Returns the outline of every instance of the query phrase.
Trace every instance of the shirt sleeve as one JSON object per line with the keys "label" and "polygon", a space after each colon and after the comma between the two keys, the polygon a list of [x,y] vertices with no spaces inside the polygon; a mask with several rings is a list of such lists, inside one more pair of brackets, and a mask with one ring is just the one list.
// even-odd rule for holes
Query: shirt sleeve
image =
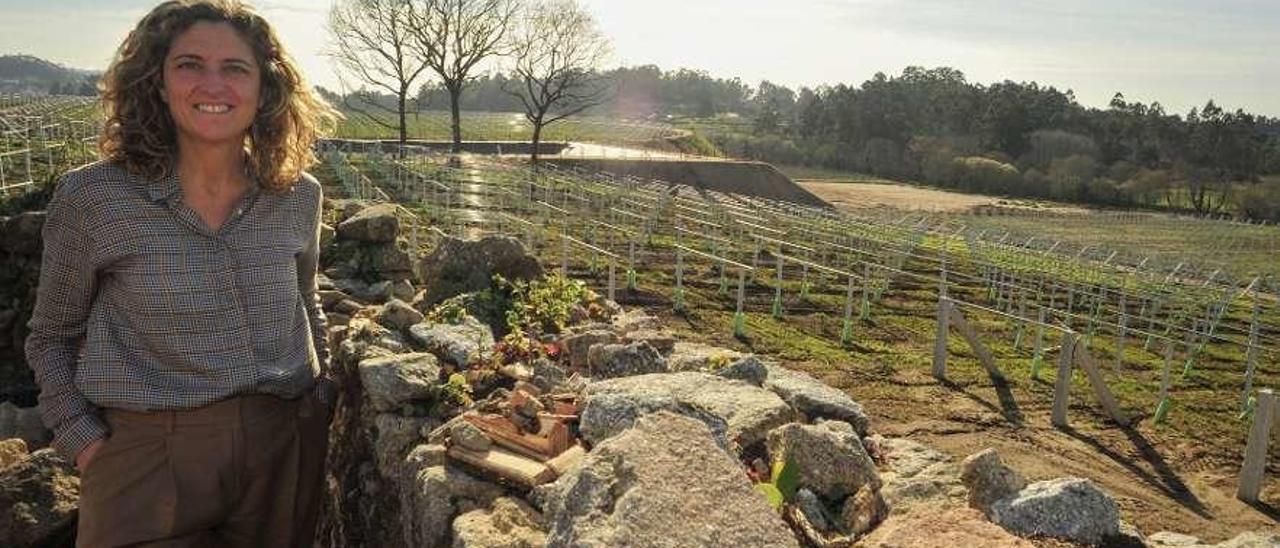
{"label": "shirt sleeve", "polygon": [[315,213],[312,221],[306,225],[308,242],[303,252],[298,255],[297,269],[299,289],[307,315],[315,353],[319,367],[321,376],[328,374],[330,358],[327,341],[327,320],[320,303],[317,274],[319,261],[320,247],[321,222],[323,210],[323,195],[320,185],[312,181],[316,189]]}
{"label": "shirt sleeve", "polygon": [[40,388],[39,403],[43,421],[54,433],[52,447],[71,462],[90,443],[107,435],[110,431],[100,416],[100,411],[74,387],[80,347],[86,332],[86,323],[97,289],[97,276],[92,231],[85,226],[86,209],[68,194],[65,179],[59,181],[47,209],[45,223],[42,230],[43,252],[35,306],[28,326],[30,333],[25,343],[25,355]]}

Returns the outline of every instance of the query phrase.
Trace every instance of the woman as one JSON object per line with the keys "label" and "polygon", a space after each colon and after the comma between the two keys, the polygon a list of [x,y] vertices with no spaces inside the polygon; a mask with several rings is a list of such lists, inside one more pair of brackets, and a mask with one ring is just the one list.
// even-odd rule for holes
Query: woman
{"label": "woman", "polygon": [[312,95],[269,24],[247,6],[233,0],[182,0],[163,3],[150,12],[127,37],[100,83],[107,124],[99,141],[103,160],[65,174],[57,185],[44,228],[43,268],[25,352],[40,385],[43,418],[54,433],[54,448],[77,465],[82,474],[78,546],[177,545],[310,546],[319,502],[332,390],[324,379],[328,358],[324,318],[315,293],[322,188],[303,170],[316,161],[311,149],[320,126],[333,121],[334,112]]}

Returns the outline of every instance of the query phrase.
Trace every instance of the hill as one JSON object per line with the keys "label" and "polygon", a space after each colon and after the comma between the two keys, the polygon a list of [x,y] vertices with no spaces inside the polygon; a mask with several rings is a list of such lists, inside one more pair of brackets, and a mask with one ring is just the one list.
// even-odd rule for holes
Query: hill
{"label": "hill", "polygon": [[18,54],[16,55],[0,55],[0,93],[52,93],[72,95],[92,95],[96,93],[93,84],[101,72],[70,68],[30,55]]}

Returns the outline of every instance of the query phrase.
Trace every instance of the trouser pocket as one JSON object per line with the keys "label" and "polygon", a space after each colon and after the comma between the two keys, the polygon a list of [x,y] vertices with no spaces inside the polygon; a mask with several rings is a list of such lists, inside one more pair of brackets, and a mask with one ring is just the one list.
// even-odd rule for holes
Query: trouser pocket
{"label": "trouser pocket", "polygon": [[81,479],[80,506],[77,530],[77,544],[81,546],[111,546],[133,544],[167,536],[173,525],[175,496],[164,429],[148,425],[137,425],[108,419],[112,434],[90,463]]}

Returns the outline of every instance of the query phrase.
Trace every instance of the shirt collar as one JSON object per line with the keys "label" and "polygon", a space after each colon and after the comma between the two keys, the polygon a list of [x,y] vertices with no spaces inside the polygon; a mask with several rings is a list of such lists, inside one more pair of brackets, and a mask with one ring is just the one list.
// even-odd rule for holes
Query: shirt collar
{"label": "shirt collar", "polygon": [[180,191],[180,185],[176,170],[170,170],[170,172],[159,180],[151,181],[147,186],[147,190],[152,201],[158,202],[168,199]]}

